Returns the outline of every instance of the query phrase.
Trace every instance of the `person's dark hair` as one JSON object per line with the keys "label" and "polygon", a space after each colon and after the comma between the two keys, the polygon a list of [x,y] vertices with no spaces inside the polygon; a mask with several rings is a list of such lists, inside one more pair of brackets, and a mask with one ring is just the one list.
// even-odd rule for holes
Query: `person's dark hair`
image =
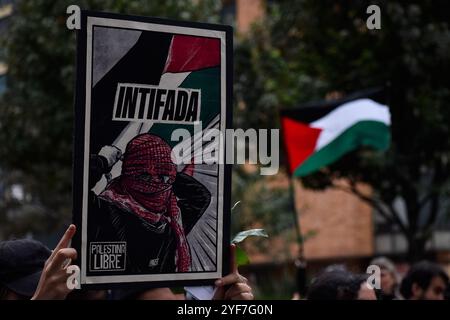
{"label": "person's dark hair", "polygon": [[368,274],[362,273],[360,274],[354,274],[354,281],[356,281],[359,286],[368,280],[369,276]]}
{"label": "person's dark hair", "polygon": [[0,291],[0,298],[4,299],[11,290],[14,293],[20,298],[28,298],[32,297],[37,287],[45,263],[52,252],[44,245],[37,241],[29,239],[17,239],[17,240],[0,241],[0,284],[2,288]]}
{"label": "person's dark hair", "polygon": [[310,285],[307,297],[308,300],[356,300],[357,298],[361,283],[366,280],[365,278],[355,275],[347,271],[338,270],[334,271],[324,272],[314,279],[311,285]]}
{"label": "person's dark hair", "polygon": [[412,287],[414,283],[424,290],[428,288],[433,278],[437,276],[442,278],[446,284],[449,280],[448,276],[440,266],[434,263],[427,261],[422,261],[417,263],[412,266],[403,280],[400,287],[400,292],[402,296],[406,299],[410,299],[412,296]]}
{"label": "person's dark hair", "polygon": [[[369,275],[365,273],[360,273],[362,274],[356,274],[355,276],[355,280],[358,285],[359,288],[361,288],[361,285],[369,280]],[[373,290],[375,294],[376,300],[382,300],[383,298],[381,289],[373,288]]]}

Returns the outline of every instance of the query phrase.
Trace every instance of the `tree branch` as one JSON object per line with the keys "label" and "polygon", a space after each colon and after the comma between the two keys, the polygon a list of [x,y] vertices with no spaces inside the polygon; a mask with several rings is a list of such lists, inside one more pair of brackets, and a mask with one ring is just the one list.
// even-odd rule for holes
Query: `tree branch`
{"label": "tree branch", "polygon": [[394,223],[394,222],[387,212],[383,209],[381,205],[373,199],[364,195],[358,191],[356,192],[352,189],[354,188],[349,188],[333,184],[331,186],[332,188],[346,192],[356,196],[361,200],[367,203],[380,213],[386,221],[390,223]]}
{"label": "tree branch", "polygon": [[390,210],[395,221],[405,235],[408,233],[407,227],[405,225],[401,220],[399,215],[398,213],[393,206],[392,203],[386,203],[386,204]]}
{"label": "tree branch", "polygon": [[341,190],[354,195],[371,206],[384,218],[386,222],[398,225],[404,234],[406,234],[407,230],[404,224],[402,223],[395,210],[390,205],[389,211],[382,207],[382,201],[374,198],[375,197],[370,197],[362,193],[358,190],[354,181],[350,180],[351,187],[346,187],[337,185],[333,183],[331,187],[336,189]]}
{"label": "tree branch", "polygon": [[423,198],[419,203],[419,210],[421,210],[426,203],[435,195],[436,195],[436,192],[431,192]]}
{"label": "tree branch", "polygon": [[426,230],[427,231],[434,223],[436,219],[438,211],[439,211],[439,196],[440,195],[436,194],[432,197],[431,202],[430,210],[429,214],[424,230]]}
{"label": "tree branch", "polygon": [[[442,164],[439,160],[436,165],[431,183],[431,187],[432,191],[419,203],[419,211],[430,201],[431,201],[429,213],[424,229],[426,233],[428,230],[435,222],[440,205],[439,204],[439,192],[437,191],[442,185],[446,178],[444,173],[443,175]],[[435,188],[436,184],[439,187]]]}

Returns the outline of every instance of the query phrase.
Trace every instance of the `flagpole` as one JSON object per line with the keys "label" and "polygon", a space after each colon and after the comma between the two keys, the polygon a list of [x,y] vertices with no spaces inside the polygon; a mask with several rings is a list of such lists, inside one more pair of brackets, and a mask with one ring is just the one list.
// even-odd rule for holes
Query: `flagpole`
{"label": "flagpole", "polygon": [[304,240],[302,235],[300,222],[296,207],[294,181],[292,177],[290,179],[289,194],[290,192],[290,202],[292,207],[291,211],[292,211],[295,224],[296,237],[298,246],[298,255],[295,261],[296,273],[296,277],[297,291],[302,299],[306,294],[306,260],[304,254]]}
{"label": "flagpole", "polygon": [[299,258],[303,258],[304,254],[303,249],[303,242],[300,224],[299,219],[297,212],[295,198],[294,182],[292,178],[290,178],[290,188],[289,193],[290,191],[290,197],[291,209],[293,214],[295,225],[296,236],[297,242],[299,246]]}

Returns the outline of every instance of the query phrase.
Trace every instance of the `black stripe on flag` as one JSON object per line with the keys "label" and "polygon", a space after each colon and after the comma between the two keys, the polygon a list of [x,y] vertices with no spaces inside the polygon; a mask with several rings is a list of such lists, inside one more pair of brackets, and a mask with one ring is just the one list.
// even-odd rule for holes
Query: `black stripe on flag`
{"label": "black stripe on flag", "polygon": [[152,85],[158,85],[166,62],[172,35],[167,33],[147,31],[142,31],[140,37],[136,43],[126,54],[95,86],[92,91],[92,106],[91,123],[95,123],[97,127],[96,135],[91,137],[91,153],[98,153],[101,147],[112,143],[111,136],[116,137],[120,134],[127,124],[127,122],[111,121],[116,89],[118,83],[136,83]]}
{"label": "black stripe on flag", "polygon": [[380,103],[385,104],[386,102],[386,91],[381,88],[374,88],[361,91],[359,91],[349,95],[342,99],[334,100],[325,100],[306,103],[299,106],[293,109],[284,109],[280,111],[281,117],[291,118],[303,123],[311,123],[323,117],[338,107],[343,104],[357,99],[368,98]]}

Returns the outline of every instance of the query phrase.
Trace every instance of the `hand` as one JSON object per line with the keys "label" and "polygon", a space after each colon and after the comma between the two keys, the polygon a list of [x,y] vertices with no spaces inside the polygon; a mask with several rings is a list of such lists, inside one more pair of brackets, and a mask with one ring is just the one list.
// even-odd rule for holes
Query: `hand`
{"label": "hand", "polygon": [[109,169],[110,168],[122,158],[122,151],[118,148],[115,146],[110,145],[107,145],[103,146],[98,154],[98,155],[102,156],[107,159],[108,165]]}
{"label": "hand", "polygon": [[231,252],[231,268],[232,272],[228,275],[216,281],[215,284],[217,288],[215,293],[212,300],[253,300],[254,298],[251,287],[250,287],[246,278],[239,274],[236,262],[236,247],[233,243],[230,248]]}
{"label": "hand", "polygon": [[63,300],[72,290],[67,287],[67,278],[71,275],[68,274],[66,268],[70,265],[71,261],[77,258],[77,253],[75,249],[68,247],[70,242],[76,231],[75,225],[71,224],[50,256],[45,263],[37,288],[32,300]]}

